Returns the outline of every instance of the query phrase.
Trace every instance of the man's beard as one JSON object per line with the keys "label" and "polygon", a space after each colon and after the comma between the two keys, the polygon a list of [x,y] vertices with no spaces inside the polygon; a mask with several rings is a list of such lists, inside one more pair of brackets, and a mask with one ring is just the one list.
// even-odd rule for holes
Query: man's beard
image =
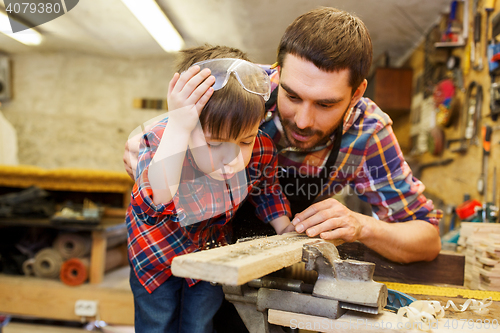
{"label": "man's beard", "polygon": [[[344,112],[339,122],[329,130],[327,134],[320,130],[315,130],[311,128],[299,129],[293,121],[287,119],[283,119],[278,110],[278,115],[283,128],[284,134],[287,141],[295,147],[302,149],[311,149],[315,147],[327,144],[337,127],[343,125],[343,121],[345,116],[348,111],[349,106]],[[319,139],[315,142],[298,142],[290,135],[292,131],[300,135],[305,136],[311,136],[316,135]]]}

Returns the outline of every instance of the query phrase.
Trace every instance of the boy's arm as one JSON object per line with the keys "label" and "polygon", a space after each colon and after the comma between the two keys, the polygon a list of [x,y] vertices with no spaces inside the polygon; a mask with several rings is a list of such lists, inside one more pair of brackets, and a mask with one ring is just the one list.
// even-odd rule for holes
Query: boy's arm
{"label": "boy's arm", "polygon": [[153,194],[153,204],[158,204],[170,202],[177,191],[181,175],[183,162],[188,145],[189,136],[199,122],[199,114],[213,93],[211,86],[215,79],[210,73],[208,69],[199,72],[199,66],[194,66],[186,71],[181,77],[177,72],[170,82],[168,91],[169,119],[157,150],[148,169],[148,177]]}
{"label": "boy's arm", "polygon": [[281,234],[295,231],[295,227],[291,222],[288,216],[285,215],[277,218],[269,222],[274,229],[275,229],[276,233],[280,235]]}

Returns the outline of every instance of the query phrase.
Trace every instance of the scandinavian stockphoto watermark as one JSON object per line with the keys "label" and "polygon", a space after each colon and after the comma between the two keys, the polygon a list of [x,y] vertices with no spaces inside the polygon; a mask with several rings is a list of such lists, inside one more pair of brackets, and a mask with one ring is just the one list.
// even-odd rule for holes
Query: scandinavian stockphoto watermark
{"label": "scandinavian stockphoto watermark", "polygon": [[379,321],[374,321],[361,318],[355,319],[349,319],[348,321],[332,320],[325,318],[319,321],[302,321],[295,319],[290,319],[289,327],[293,329],[316,330],[352,330],[354,333],[360,330],[364,331],[377,330],[409,330],[428,331],[442,329],[460,332],[471,332],[475,330],[488,329],[492,329],[496,330],[500,328],[499,321],[496,319],[448,319],[436,320],[428,322],[413,322],[407,321],[403,322]]}
{"label": "scandinavian stockphoto watermark", "polygon": [[[156,158],[154,163],[161,163],[166,168],[184,159],[184,167],[192,167],[195,171],[183,175],[191,174],[189,178],[181,177],[178,184],[169,184],[168,188],[175,188],[176,193],[173,201],[177,215],[178,222],[185,226],[198,223],[210,217],[218,216],[239,205],[248,198],[264,196],[270,198],[274,196],[297,197],[311,199],[324,198],[337,194],[363,196],[370,186],[370,179],[376,178],[380,168],[370,168],[365,166],[345,165],[340,168],[327,168],[314,166],[307,163],[302,164],[298,167],[291,166],[287,167],[277,166],[273,163],[265,164],[252,161],[244,168],[229,178],[219,177],[219,182],[224,182],[223,186],[214,185],[214,174],[219,175],[225,174],[224,166],[221,161],[221,156],[228,161],[234,159],[242,159],[240,148],[234,144],[228,145],[227,152],[221,154],[221,148],[209,148],[205,140],[194,147],[191,143],[187,152],[183,151],[175,155]],[[129,136],[130,154],[130,164],[137,166],[133,168],[135,180],[139,180],[142,173],[149,169],[167,124],[166,113],[151,120],[134,130]],[[200,202],[207,202],[206,198],[211,197],[216,198],[217,192],[223,191],[225,200],[220,199],[211,204],[199,208]],[[167,189],[167,184],[150,182],[151,188],[163,190]],[[359,179],[366,179],[363,183],[352,184],[347,181],[355,176]],[[147,178],[141,177],[149,182],[149,173]],[[260,202],[259,198],[254,202]]]}
{"label": "scandinavian stockphoto watermark", "polygon": [[74,8],[78,4],[79,0],[4,0],[5,10],[9,19],[13,34],[15,33],[38,26],[55,19],[65,14]]}

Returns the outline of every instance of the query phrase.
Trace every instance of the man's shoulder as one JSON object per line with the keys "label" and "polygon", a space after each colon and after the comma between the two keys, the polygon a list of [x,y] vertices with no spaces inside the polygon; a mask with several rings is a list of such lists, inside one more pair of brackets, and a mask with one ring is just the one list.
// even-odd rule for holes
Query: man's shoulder
{"label": "man's shoulder", "polygon": [[358,103],[356,107],[356,111],[357,117],[354,122],[352,126],[357,127],[362,126],[364,130],[370,129],[374,129],[379,130],[393,123],[391,118],[384,112],[380,108],[377,104],[367,97],[363,97]]}

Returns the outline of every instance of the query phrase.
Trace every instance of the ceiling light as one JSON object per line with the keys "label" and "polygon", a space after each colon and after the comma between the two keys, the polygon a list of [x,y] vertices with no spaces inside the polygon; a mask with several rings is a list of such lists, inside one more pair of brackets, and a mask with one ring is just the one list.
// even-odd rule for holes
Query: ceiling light
{"label": "ceiling light", "polygon": [[154,0],[121,0],[136,17],[163,49],[168,52],[180,51],[184,43],[182,38],[173,26],[162,10]]}
{"label": "ceiling light", "polygon": [[[0,11],[0,32],[26,45],[39,45],[42,40],[42,35],[35,30],[31,29],[26,26],[26,30],[14,33],[13,34],[9,19],[9,17],[4,12]],[[15,21],[23,26],[25,24],[19,23],[21,22]]]}

